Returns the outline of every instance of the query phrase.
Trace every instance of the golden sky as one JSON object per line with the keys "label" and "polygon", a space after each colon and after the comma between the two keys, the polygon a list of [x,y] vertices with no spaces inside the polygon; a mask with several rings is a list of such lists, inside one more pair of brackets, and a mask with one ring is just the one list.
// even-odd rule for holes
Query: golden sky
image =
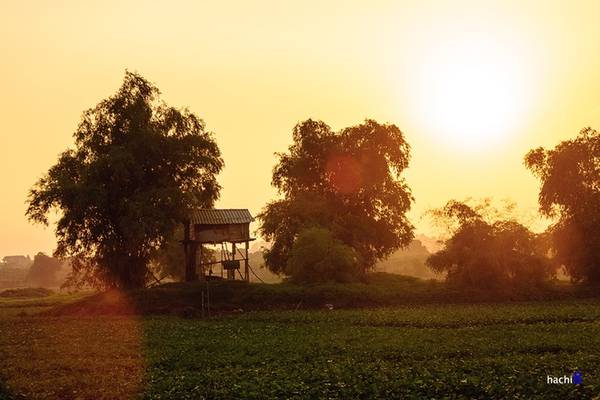
{"label": "golden sky", "polygon": [[290,143],[292,126],[307,118],[322,119],[336,129],[360,123],[365,117],[396,124],[404,131],[413,149],[412,163],[406,175],[417,202],[410,214],[419,231],[427,231],[427,225],[419,219],[425,209],[441,205],[450,198],[481,197],[512,198],[526,213],[536,209],[538,183],[522,165],[523,156],[532,146],[549,146],[574,135],[584,126],[600,127],[600,2],[596,1],[301,1],[32,1],[0,1],[0,183],[0,256],[53,250],[55,243],[53,229],[29,224],[24,217],[26,194],[31,185],[55,162],[59,153],[69,146],[81,112],[117,91],[126,68],[140,73],[159,86],[168,104],[189,107],[214,131],[227,166],[219,177],[224,189],[217,207],[249,208],[254,215],[275,193],[269,184],[276,151],[284,151]]}

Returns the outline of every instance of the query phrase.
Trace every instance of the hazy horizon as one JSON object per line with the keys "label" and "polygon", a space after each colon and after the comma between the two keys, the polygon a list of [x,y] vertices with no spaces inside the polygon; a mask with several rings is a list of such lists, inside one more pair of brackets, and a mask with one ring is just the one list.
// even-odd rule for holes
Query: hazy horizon
{"label": "hazy horizon", "polygon": [[369,118],[398,125],[412,147],[412,160],[405,175],[416,199],[410,214],[418,233],[428,233],[426,225],[418,219],[426,209],[443,205],[449,198],[512,198],[525,213],[537,211],[538,182],[522,164],[524,153],[537,146],[551,147],[587,126],[600,127],[600,105],[594,97],[600,89],[600,30],[595,18],[600,12],[600,2],[500,2],[484,5],[478,2],[373,1],[367,6],[357,2],[305,2],[294,4],[266,1],[257,3],[169,2],[169,6],[133,1],[90,4],[68,1],[59,6],[51,2],[4,3],[0,18],[1,48],[0,82],[2,86],[0,129],[4,153],[0,160],[0,178],[4,188],[0,201],[0,256],[53,251],[55,244],[53,228],[30,224],[25,217],[27,190],[55,163],[59,154],[73,144],[72,135],[83,111],[116,92],[126,69],[138,72],[159,87],[169,105],[188,108],[202,119],[216,138],[227,166],[218,178],[223,188],[217,208],[248,208],[254,215],[277,194],[270,184],[275,152],[284,152],[292,141],[291,132],[295,123],[310,118],[322,120],[337,130]]}

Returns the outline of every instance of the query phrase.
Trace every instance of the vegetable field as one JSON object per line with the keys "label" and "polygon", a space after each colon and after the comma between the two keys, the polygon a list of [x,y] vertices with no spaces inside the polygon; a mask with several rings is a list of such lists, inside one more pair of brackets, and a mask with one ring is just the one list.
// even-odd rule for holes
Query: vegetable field
{"label": "vegetable field", "polygon": [[[65,302],[71,299],[57,296],[50,299],[0,300],[0,398],[30,398],[261,399],[478,398],[568,399],[595,398],[600,394],[600,301],[586,300],[559,302],[468,305],[424,305],[377,309],[318,311],[261,311],[204,319],[188,319],[172,316],[131,316],[55,317],[35,315],[55,302]],[[569,376],[577,370],[583,374],[583,384],[547,384],[547,376]]]}

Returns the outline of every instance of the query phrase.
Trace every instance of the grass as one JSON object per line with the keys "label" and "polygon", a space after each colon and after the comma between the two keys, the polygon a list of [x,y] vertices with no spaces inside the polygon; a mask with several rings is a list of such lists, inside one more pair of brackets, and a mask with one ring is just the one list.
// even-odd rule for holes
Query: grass
{"label": "grass", "polygon": [[315,309],[323,308],[325,304],[331,304],[336,308],[362,308],[385,307],[415,304],[529,301],[554,300],[562,300],[594,297],[598,296],[598,288],[576,286],[563,282],[556,282],[543,287],[507,288],[496,290],[471,290],[449,286],[442,282],[432,280],[428,281],[405,276],[382,273],[373,273],[365,283],[342,284],[323,284],[308,286],[295,285],[290,283],[268,284],[249,284],[239,281],[216,281],[207,283],[171,283],[152,288],[135,291],[126,294],[110,292],[99,294],[51,311],[56,315],[120,315],[133,314],[154,315],[159,314],[182,315],[202,315],[203,304],[209,291],[211,310],[213,314],[229,313],[240,309],[246,311],[256,310]]}
{"label": "grass", "polygon": [[[138,398],[149,399],[257,399],[454,398],[591,399],[600,397],[600,299],[573,299],[561,301],[461,304],[417,304],[367,309],[334,309],[267,310],[220,315],[209,319],[183,318],[173,315],[138,315],[127,304],[131,298],[113,293],[103,306],[122,311],[119,315],[83,315],[82,303],[98,297],[87,295],[55,295],[39,299],[0,299],[0,398],[50,398],[79,399]],[[584,385],[547,385],[546,375],[569,375],[576,370],[583,372]],[[46,311],[56,305],[63,311],[75,303],[81,312],[77,316],[55,315]],[[275,296],[292,289],[286,286],[272,289]],[[192,293],[170,294],[180,302]],[[175,291],[175,285],[159,289]],[[159,297],[148,300],[153,306]]]}
{"label": "grass", "polygon": [[41,297],[45,297],[50,296],[55,293],[52,290],[44,288],[21,288],[17,289],[8,289],[0,292],[0,297],[15,297],[24,298]]}

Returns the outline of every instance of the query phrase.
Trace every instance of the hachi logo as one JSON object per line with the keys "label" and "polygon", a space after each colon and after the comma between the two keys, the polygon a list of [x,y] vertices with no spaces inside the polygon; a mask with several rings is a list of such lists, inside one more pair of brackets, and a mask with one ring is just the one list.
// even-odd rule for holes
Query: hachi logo
{"label": "hachi logo", "polygon": [[582,374],[580,371],[576,371],[570,376],[566,375],[560,376],[555,376],[547,375],[546,383],[550,384],[574,384],[578,385],[582,384]]}

